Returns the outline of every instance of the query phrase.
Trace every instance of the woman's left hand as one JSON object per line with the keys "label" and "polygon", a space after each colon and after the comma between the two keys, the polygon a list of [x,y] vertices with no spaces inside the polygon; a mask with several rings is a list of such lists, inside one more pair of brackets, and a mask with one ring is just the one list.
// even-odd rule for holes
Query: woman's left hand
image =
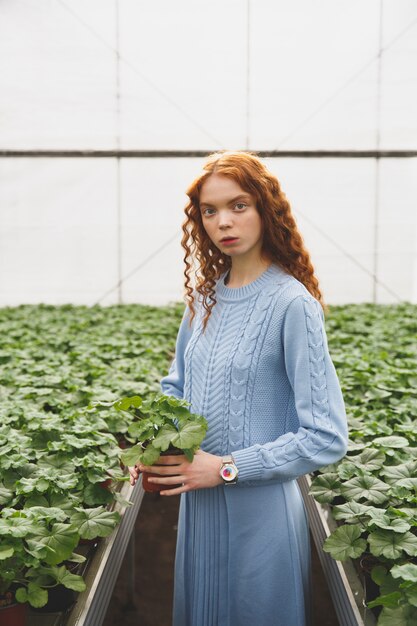
{"label": "woman's left hand", "polygon": [[157,461],[158,465],[148,466],[139,465],[138,468],[141,472],[146,472],[158,474],[158,476],[148,478],[151,483],[175,485],[181,483],[178,488],[159,491],[161,495],[176,495],[196,489],[215,487],[223,483],[219,473],[222,462],[221,457],[199,450],[195,454],[192,462],[189,462],[184,455],[173,456],[161,456]]}

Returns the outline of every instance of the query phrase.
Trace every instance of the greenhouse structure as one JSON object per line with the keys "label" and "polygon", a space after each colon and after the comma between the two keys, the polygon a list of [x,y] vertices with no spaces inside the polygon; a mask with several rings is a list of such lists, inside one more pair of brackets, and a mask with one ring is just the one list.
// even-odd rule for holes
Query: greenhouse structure
{"label": "greenhouse structure", "polygon": [[[0,10],[0,626],[417,626],[417,4],[411,0],[315,0],[174,0],[2,0]],[[311,386],[311,432],[315,433],[314,393],[332,393],[332,362],[346,411],[347,444],[342,456],[275,482],[293,482],[303,507],[311,550],[310,579],[303,617],[295,617],[283,600],[278,616],[260,602],[240,618],[231,581],[225,605],[221,582],[226,576],[220,546],[224,535],[206,533],[207,554],[184,547],[184,537],[197,537],[198,498],[204,493],[237,493],[244,485],[247,455],[267,457],[268,439],[253,443],[244,419],[259,406],[255,373],[238,362],[238,354],[275,367],[278,357],[266,340],[285,295],[279,291],[276,310],[268,302],[271,265],[261,273],[260,238],[249,252],[239,252],[239,240],[206,251],[195,229],[189,237],[197,242],[192,288],[215,275],[219,303],[215,302],[204,334],[202,307],[185,342],[185,220],[191,185],[202,173],[210,154],[230,152],[253,155],[280,183],[282,204],[252,210],[263,229],[268,212],[287,205],[301,237],[295,261],[274,261],[305,294],[307,367],[315,368],[318,331],[326,365]],[[153,465],[174,447],[191,467],[203,454],[223,456],[222,463],[238,473],[236,485],[215,484],[166,497],[145,483],[146,473],[133,482],[128,467]],[[300,422],[281,438],[304,432],[300,389],[305,382],[291,377],[292,355],[303,341],[284,315],[279,345],[284,351],[284,370]],[[232,211],[201,200],[197,212],[202,231],[245,223],[234,211],[256,196],[243,186]],[[215,434],[215,389],[225,393],[232,430],[244,429],[246,445],[210,449]],[[184,612],[179,609],[179,553],[199,581],[185,582]],[[245,413],[233,410],[239,400],[232,378],[241,367],[243,395],[254,392]],[[221,309],[222,296],[235,290],[249,301],[247,309]],[[210,179],[237,185],[234,175],[215,175]],[[193,401],[200,381],[206,385],[201,402]],[[308,250],[311,265],[295,271],[304,262],[300,249]],[[237,576],[236,589],[243,589],[245,571]],[[249,560],[267,557],[248,548]]]}

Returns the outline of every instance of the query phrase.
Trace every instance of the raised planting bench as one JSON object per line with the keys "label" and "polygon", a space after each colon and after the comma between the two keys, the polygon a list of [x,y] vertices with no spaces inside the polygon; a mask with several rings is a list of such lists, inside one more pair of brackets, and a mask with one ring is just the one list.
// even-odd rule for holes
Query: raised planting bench
{"label": "raised planting bench", "polygon": [[322,549],[324,540],[336,529],[337,525],[331,514],[330,506],[318,503],[309,493],[311,478],[308,474],[299,478],[298,482],[308,514],[310,528],[313,538],[328,585],[340,626],[376,626],[376,619],[372,612],[366,607],[364,590],[352,561],[348,560],[343,562],[337,561]]}

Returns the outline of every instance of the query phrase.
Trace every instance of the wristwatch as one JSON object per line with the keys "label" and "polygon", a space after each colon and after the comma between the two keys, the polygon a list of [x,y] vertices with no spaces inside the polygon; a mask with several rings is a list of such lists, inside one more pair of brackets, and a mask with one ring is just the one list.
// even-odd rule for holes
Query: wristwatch
{"label": "wristwatch", "polygon": [[233,485],[237,483],[238,475],[238,469],[234,462],[233,458],[230,454],[226,456],[222,457],[222,464],[220,470],[220,475],[225,485]]}

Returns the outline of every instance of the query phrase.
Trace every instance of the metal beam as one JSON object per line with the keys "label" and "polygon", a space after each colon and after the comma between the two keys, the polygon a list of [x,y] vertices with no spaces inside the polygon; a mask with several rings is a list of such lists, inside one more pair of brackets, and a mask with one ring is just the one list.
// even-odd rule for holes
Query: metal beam
{"label": "metal beam", "polygon": [[[217,150],[125,150],[121,149],[101,150],[88,150],[76,149],[68,150],[52,149],[48,150],[28,149],[0,149],[0,157],[7,158],[198,158],[205,157]],[[261,157],[280,158],[399,158],[417,158],[417,150],[257,150],[250,150]]]}

